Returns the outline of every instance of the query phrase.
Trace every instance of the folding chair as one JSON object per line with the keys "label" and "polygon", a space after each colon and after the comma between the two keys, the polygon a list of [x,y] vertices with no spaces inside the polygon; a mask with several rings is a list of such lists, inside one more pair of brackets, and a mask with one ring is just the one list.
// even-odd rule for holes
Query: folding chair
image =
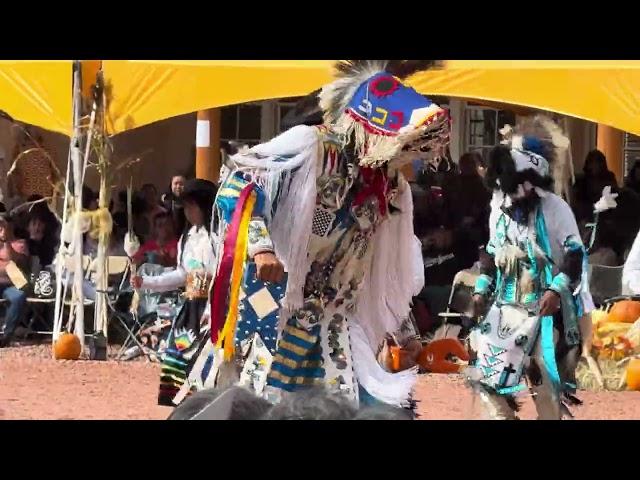
{"label": "folding chair", "polygon": [[[4,334],[5,322],[5,316],[3,313],[2,318],[2,322],[0,330],[0,334]],[[0,297],[0,308],[4,308],[4,306],[7,302],[8,301]]]}
{"label": "folding chair", "polygon": [[[125,257],[110,257],[110,263],[109,274],[115,274],[123,270],[121,281],[117,291],[113,292],[108,303],[110,311],[109,323],[116,321],[118,326],[126,332],[126,337],[119,351],[116,355],[117,360],[122,358],[126,351],[134,345],[138,347],[142,353],[152,360],[152,353],[142,344],[138,338],[139,333],[153,322],[157,317],[158,309],[161,300],[166,294],[147,292],[141,292],[140,305],[143,314],[138,316],[138,312],[133,313],[120,311],[116,306],[116,302],[122,293],[131,293],[133,290],[128,286],[124,288],[124,284],[130,271],[128,259]],[[164,268],[146,264],[144,274],[159,275],[164,271]],[[122,260],[115,260],[124,258],[125,263],[124,270],[122,267]]]}
{"label": "folding chair", "polygon": [[443,321],[442,325],[437,329],[432,340],[437,340],[447,338],[458,338],[459,335],[463,328],[463,318],[470,318],[472,315],[472,298],[475,284],[478,274],[469,270],[464,270],[457,273],[454,278],[448,303],[446,312],[439,314]]}
{"label": "folding chair", "polygon": [[55,297],[51,298],[28,297],[26,301],[27,308],[27,312],[26,312],[28,320],[27,325],[27,330],[25,337],[31,334],[42,335],[42,336],[53,335],[53,330],[34,330],[34,326],[38,323],[44,328],[49,328],[49,323],[46,317],[48,313],[54,311],[49,308],[55,305]]}
{"label": "folding chair", "polygon": [[[38,335],[49,336],[53,335],[53,331],[48,329],[53,326],[53,321],[49,322],[47,318],[47,314],[51,313],[55,304],[55,290],[53,296],[49,297],[43,297],[29,296],[26,301],[26,310],[22,322],[26,327],[24,335],[24,339],[33,334]],[[91,263],[91,258],[85,254],[82,260],[83,276],[85,275]],[[67,258],[65,262],[63,275],[73,270],[74,258]],[[46,330],[33,330],[37,323]],[[70,306],[70,299],[66,298],[63,301],[65,306]],[[94,302],[90,300],[85,300],[85,306],[91,306]],[[52,277],[54,288],[56,284],[55,277]],[[66,293],[69,295],[71,291],[69,288]]]}
{"label": "folding chair", "polygon": [[[116,358],[129,360],[141,355],[145,355],[152,360],[161,358],[163,351],[163,340],[166,341],[173,323],[184,302],[178,291],[158,293],[143,292],[141,292],[140,304],[136,318],[136,329],[131,331],[137,336],[128,339],[122,346]],[[147,330],[149,343],[144,342],[141,335]],[[155,344],[152,339],[154,335],[159,343]]]}
{"label": "folding chair", "polygon": [[[124,294],[132,291],[129,287],[125,285],[130,272],[130,263],[128,257],[124,256],[109,256],[107,259],[107,272],[108,279],[106,291],[96,289],[96,294],[104,294],[107,307],[107,328],[114,325],[126,334],[125,343],[130,339],[136,341],[136,331],[140,328],[136,316],[132,315],[127,311],[122,311],[119,307],[118,302]],[[97,264],[94,259],[90,268],[94,273],[97,269]]]}

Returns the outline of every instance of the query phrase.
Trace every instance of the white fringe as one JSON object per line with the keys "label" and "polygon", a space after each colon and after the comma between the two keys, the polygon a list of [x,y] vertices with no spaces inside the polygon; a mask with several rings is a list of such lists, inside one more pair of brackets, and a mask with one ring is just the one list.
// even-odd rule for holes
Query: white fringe
{"label": "white fringe", "polygon": [[349,329],[354,370],[358,383],[371,395],[382,402],[396,406],[403,406],[409,399],[417,378],[417,367],[396,373],[386,372],[379,364],[368,342],[364,331],[358,323],[351,321]]}
{"label": "white fringe", "polygon": [[398,204],[400,212],[392,215],[379,226],[370,247],[373,251],[370,268],[366,272],[357,300],[357,318],[369,341],[369,345],[375,348],[383,341],[387,333],[397,331],[410,313],[412,298],[419,293],[424,284],[424,274],[420,242],[414,235],[412,218],[413,206],[409,184],[400,176]]}
{"label": "white fringe", "polygon": [[239,170],[250,172],[254,180],[264,191],[267,197],[266,215],[276,255],[283,263],[288,274],[287,288],[283,303],[285,309],[291,311],[303,307],[303,290],[307,274],[310,269],[310,261],[307,257],[316,199],[316,186],[317,170],[321,164],[322,144],[319,140],[318,131],[315,127],[301,125],[293,128],[264,144],[257,145],[247,152],[230,157],[230,162]]}

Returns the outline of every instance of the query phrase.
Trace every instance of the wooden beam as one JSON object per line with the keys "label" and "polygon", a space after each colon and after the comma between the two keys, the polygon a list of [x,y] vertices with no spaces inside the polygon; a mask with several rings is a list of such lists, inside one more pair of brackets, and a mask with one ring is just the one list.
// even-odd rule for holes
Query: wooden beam
{"label": "wooden beam", "polygon": [[608,167],[615,175],[619,185],[622,184],[624,177],[624,157],[623,152],[624,132],[609,126],[598,124],[597,133],[597,147],[606,157]]}
{"label": "wooden beam", "polygon": [[196,144],[196,177],[214,182],[218,180],[221,164],[220,139],[221,113],[219,108],[197,111]]}

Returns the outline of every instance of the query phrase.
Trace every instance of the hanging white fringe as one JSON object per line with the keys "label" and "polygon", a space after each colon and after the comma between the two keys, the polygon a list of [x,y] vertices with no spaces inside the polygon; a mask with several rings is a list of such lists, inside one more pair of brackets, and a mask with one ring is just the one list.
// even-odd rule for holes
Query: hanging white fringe
{"label": "hanging white fringe", "polygon": [[230,162],[238,169],[250,172],[254,181],[263,189],[267,197],[266,215],[277,256],[283,263],[288,274],[287,288],[282,307],[289,311],[303,307],[303,289],[310,266],[310,261],[307,256],[316,198],[316,179],[323,148],[316,128],[302,125],[295,127],[266,143],[257,146],[244,153],[230,157]]}
{"label": "hanging white fringe", "polygon": [[415,367],[401,372],[391,373],[384,370],[378,362],[363,330],[359,324],[351,322],[349,332],[354,371],[358,382],[370,395],[385,403],[399,407],[405,405],[409,399],[417,378],[418,369]]}
{"label": "hanging white fringe", "polygon": [[409,314],[413,297],[419,293],[424,285],[424,274],[420,241],[415,237],[413,229],[413,206],[410,188],[405,179],[400,177],[397,205],[400,211],[390,216],[379,227],[373,238],[373,242],[370,247],[373,251],[371,267],[366,271],[357,301],[357,318],[371,345],[376,349],[384,339],[387,333],[397,331]]}
{"label": "hanging white fringe", "polygon": [[[267,213],[273,213],[270,223],[270,230],[277,256],[283,263],[288,274],[287,289],[280,318],[288,318],[289,314],[303,305],[303,289],[310,266],[308,251],[316,199],[316,179],[323,152],[316,127],[297,126],[265,144],[259,145],[242,155],[237,155],[230,158],[233,167],[251,173],[254,180],[264,189],[272,208],[274,204],[278,207],[272,212],[267,205]],[[388,332],[396,331],[409,314],[413,297],[420,292],[424,284],[420,245],[414,234],[412,216],[413,206],[409,184],[401,176],[397,204],[400,212],[392,215],[380,225],[373,239],[371,266],[365,275],[359,296],[357,307],[362,326],[371,345],[378,346]]]}

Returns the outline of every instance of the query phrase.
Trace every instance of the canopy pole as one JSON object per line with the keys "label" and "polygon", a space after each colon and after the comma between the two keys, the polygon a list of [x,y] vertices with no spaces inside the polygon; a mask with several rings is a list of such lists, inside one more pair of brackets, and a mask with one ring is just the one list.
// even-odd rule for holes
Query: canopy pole
{"label": "canopy pole", "polygon": [[196,144],[196,178],[208,180],[214,182],[218,180],[221,164],[220,141],[220,135],[221,113],[219,108],[197,111]]}
{"label": "canopy pole", "polygon": [[597,133],[597,149],[604,153],[606,157],[608,169],[615,174],[618,184],[621,185],[624,179],[624,156],[623,152],[624,132],[615,128],[602,124],[598,124]]}
{"label": "canopy pole", "polygon": [[[69,276],[65,269],[66,249],[64,239],[61,238],[56,257],[56,289],[54,317],[54,324],[52,340],[54,345],[60,335],[64,310],[64,301],[69,281]],[[68,209],[71,201],[69,188],[70,184],[71,161],[69,152],[67,163],[66,181],[64,185],[65,193],[63,203],[62,226],[66,225],[68,218]],[[65,274],[64,287],[63,291],[63,272]]]}
{"label": "canopy pole", "polygon": [[71,143],[71,159],[73,171],[73,199],[74,205],[73,230],[72,236],[73,266],[72,308],[75,307],[75,328],[74,332],[79,339],[84,351],[84,303],[82,259],[83,255],[83,237],[81,229],[82,195],[83,162],[80,142],[82,133],[80,126],[80,121],[82,104],[81,89],[81,66],[79,61],[74,61],[73,99],[74,123],[74,133]]}

